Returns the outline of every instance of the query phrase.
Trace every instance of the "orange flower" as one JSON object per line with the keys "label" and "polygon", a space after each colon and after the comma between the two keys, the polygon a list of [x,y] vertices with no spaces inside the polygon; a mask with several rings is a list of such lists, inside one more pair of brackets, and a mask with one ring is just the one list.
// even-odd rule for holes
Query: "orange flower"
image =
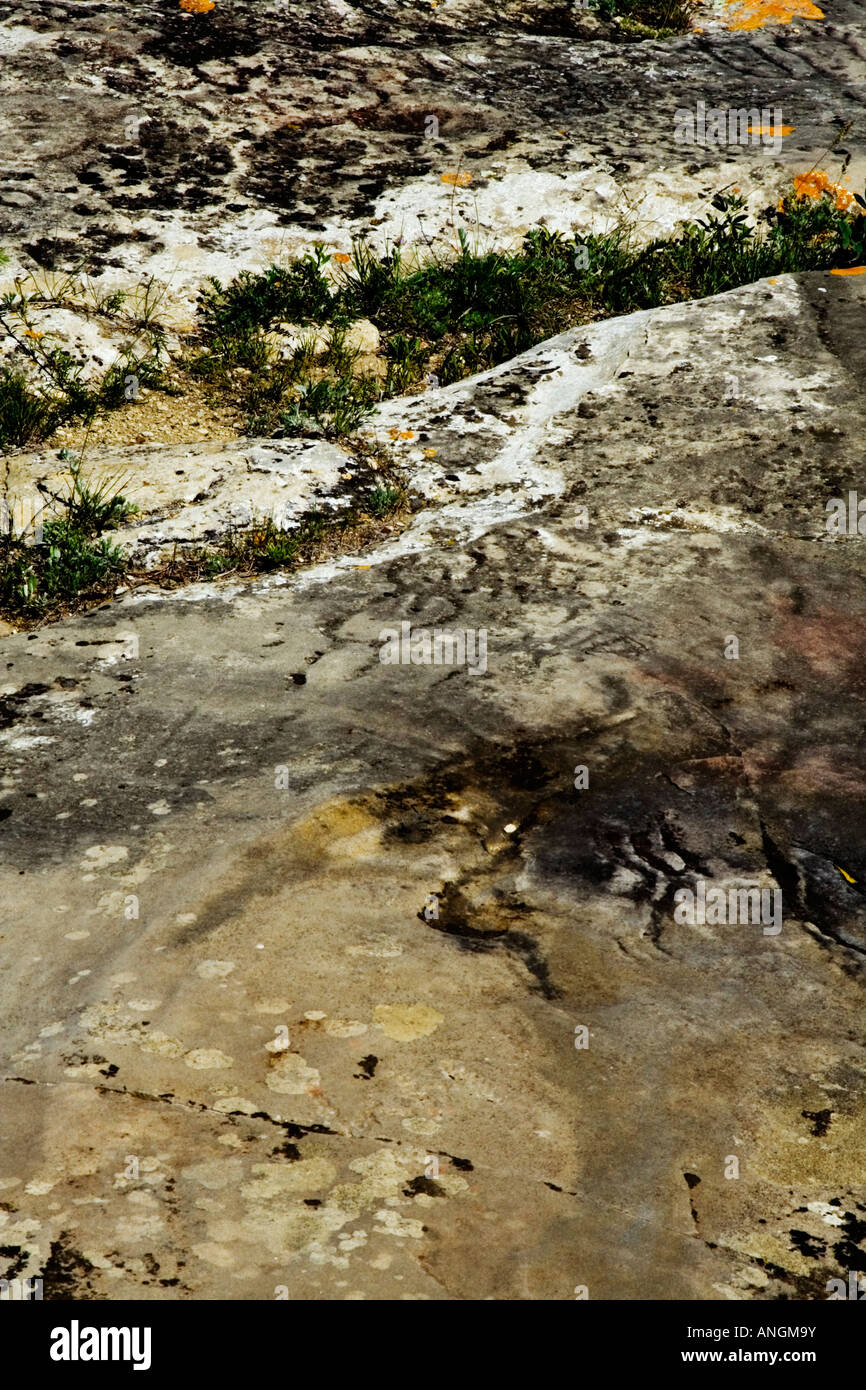
{"label": "orange flower", "polygon": [[441,180],[447,184],[458,187],[466,187],[472,182],[472,174],[467,171],[458,171],[456,172],[446,172],[441,175]]}
{"label": "orange flower", "polygon": [[763,27],[772,22],[787,24],[793,19],[819,19],[824,17],[823,12],[809,0],[728,0],[728,27],[733,30],[748,31]]}
{"label": "orange flower", "polygon": [[181,10],[190,13],[207,13],[215,7],[215,0],[179,0]]}
{"label": "orange flower", "polygon": [[836,209],[846,211],[856,204],[852,193],[838,184],[832,182],[824,171],[812,170],[805,174],[794,176],[795,195],[799,198],[808,198],[819,199],[825,193],[834,197]]}

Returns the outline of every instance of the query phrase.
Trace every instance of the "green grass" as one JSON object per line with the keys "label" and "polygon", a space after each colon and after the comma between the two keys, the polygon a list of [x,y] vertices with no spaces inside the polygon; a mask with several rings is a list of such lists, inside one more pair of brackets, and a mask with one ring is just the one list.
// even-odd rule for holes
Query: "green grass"
{"label": "green grass", "polygon": [[618,17],[622,31],[627,35],[640,38],[664,39],[689,31],[696,7],[695,0],[591,0],[591,8],[601,19],[610,21]]}
{"label": "green grass", "polygon": [[214,547],[202,550],[189,559],[202,578],[210,578],[231,572],[256,573],[294,565],[312,559],[325,543],[336,545],[350,532],[357,533],[358,539],[371,524],[396,515],[406,504],[406,494],[402,488],[385,483],[377,487],[346,510],[327,512],[311,511],[301,517],[297,526],[290,529],[279,528],[271,519],[255,521],[248,527],[231,531]]}
{"label": "green grass", "polygon": [[[59,614],[111,593],[120,579],[133,573],[126,555],[103,536],[136,510],[115,488],[116,479],[95,486],[83,479],[80,462],[72,459],[71,484],[66,497],[53,499],[62,503],[62,512],[43,523],[41,541],[30,545],[21,536],[0,533],[0,614],[26,624]],[[294,567],[369,541],[387,518],[397,518],[407,503],[404,489],[385,481],[357,499],[346,510],[305,513],[293,529],[280,527],[272,519],[256,520],[246,527],[231,529],[214,545],[195,548],[147,573],[148,582],[169,584],[212,579],[231,573],[249,575]]]}
{"label": "green grass", "polygon": [[226,288],[216,278],[210,277],[200,297],[200,311],[203,323],[211,340],[233,346],[252,337],[255,331],[277,320],[287,320],[294,323],[323,322],[330,316],[334,296],[322,269],[329,258],[319,247],[284,267],[274,266],[260,274],[244,271]]}
{"label": "green grass", "polygon": [[[165,332],[154,318],[160,299],[152,280],[143,286],[143,303],[137,315],[123,321],[133,339],[123,345],[113,365],[94,384],[84,381],[84,364],[34,328],[33,309],[70,304],[79,312],[118,317],[127,296],[121,291],[103,295],[71,275],[51,294],[43,287],[30,288],[17,278],[14,289],[0,297],[0,329],[13,338],[30,365],[28,372],[5,365],[0,368],[0,450],[25,447],[48,438],[59,426],[74,420],[91,421],[100,410],[118,408],[126,398],[127,377],[135,376],[139,386],[162,389],[168,386],[164,364]],[[0,268],[8,259],[0,252]]]}
{"label": "green grass", "polygon": [[[5,366],[0,368],[0,450],[26,446],[46,439],[61,425],[78,419],[88,423],[103,409],[116,409],[125,399],[127,376],[135,376],[140,386],[160,389],[166,386],[165,369],[154,352],[139,356],[132,352],[127,353],[108,369],[100,382],[94,386],[84,385],[80,365],[64,349],[48,347],[31,353],[37,370],[29,379],[24,372]],[[0,312],[0,323],[7,326]]]}
{"label": "green grass", "polygon": [[62,512],[43,523],[41,540],[28,544],[25,538],[9,533],[0,535],[0,609],[9,616],[31,619],[50,615],[67,606],[79,603],[85,595],[107,591],[125,571],[128,564],[122,552],[102,535],[135,510],[110,482],[95,487],[83,479],[80,464],[74,461],[70,467],[71,483],[67,497],[60,499]]}
{"label": "green grass", "polygon": [[377,518],[383,518],[391,515],[405,503],[406,498],[403,490],[389,485],[385,485],[376,488],[371,493],[367,501],[367,509],[370,515]]}
{"label": "green grass", "polygon": [[278,434],[288,436],[308,436],[343,437],[352,434],[371,413],[379,390],[372,379],[356,378],[344,375],[336,378],[324,378],[318,381],[305,383],[300,386],[290,409],[280,414]]}
{"label": "green grass", "polygon": [[5,366],[0,368],[0,447],[15,447],[24,446],[32,439],[45,437],[56,429],[60,421],[60,413],[56,402],[45,394],[31,389],[23,373]]}
{"label": "green grass", "polygon": [[[411,391],[432,375],[442,385],[500,363],[570,326],[719,293],[770,275],[851,267],[866,262],[865,218],[839,211],[830,195],[814,200],[791,196],[750,223],[742,197],[717,195],[706,216],[685,225],[671,237],[640,246],[626,227],[601,236],[570,237],[536,227],[515,250],[478,249],[461,233],[456,254],[407,263],[396,246],[379,255],[362,238],[355,241],[351,262],[333,269],[323,248],[259,274],[244,271],[226,287],[213,280],[201,297],[199,331],[186,365],[247,411],[251,433],[351,438],[382,398]],[[12,535],[0,535],[0,609],[30,618],[54,612],[88,595],[109,592],[128,562],[103,536],[131,510],[113,484],[92,489],[74,464],[72,486],[60,516],[44,523],[42,544],[28,546]],[[251,572],[301,564],[331,546],[359,539],[405,503],[401,490],[383,482],[349,511],[331,514],[310,513],[291,531],[265,521],[229,534],[215,547],[185,555],[166,577],[205,578],[232,571]],[[44,389],[10,368],[0,368],[0,447],[16,447],[46,436],[62,420],[122,400],[124,378],[132,369],[148,384],[163,380],[157,349],[141,361],[130,357],[111,370],[95,390],[82,386],[79,367],[67,353],[40,346],[31,350],[45,380]],[[347,344],[346,327],[360,317],[369,318],[380,332],[379,370],[359,372],[356,352]],[[264,335],[283,321],[310,328],[287,356],[276,359]]]}
{"label": "green grass", "polygon": [[[718,195],[706,217],[684,225],[674,236],[640,246],[626,227],[601,236],[568,237],[536,227],[515,250],[474,247],[461,232],[455,254],[434,256],[422,265],[405,261],[397,245],[381,253],[357,237],[349,264],[336,266],[322,247],[258,273],[244,270],[227,285],[211,278],[200,294],[197,339],[188,354],[187,367],[245,413],[247,433],[259,435],[319,435],[333,440],[351,437],[375,410],[377,401],[418,389],[426,376],[444,385],[508,359],[571,325],[716,293],[772,274],[855,264],[864,258],[862,221],[836,209],[832,200],[784,199],[781,209],[767,209],[754,225],[746,219],[741,197]],[[82,363],[28,331],[32,305],[45,302],[45,294],[27,294],[20,282],[0,303],[0,322],[31,360],[30,372],[0,366],[0,449],[21,448],[47,439],[59,425],[121,406],[130,374],[143,386],[171,391],[171,378],[163,364],[164,335],[155,318],[160,296],[148,287],[143,310],[129,323],[143,352],[130,346],[97,384],[84,383]],[[370,318],[381,334],[377,371],[360,372],[346,338],[347,326],[359,318]],[[682,0],[598,0],[599,7],[671,24]],[[286,322],[302,329],[302,339],[278,358],[268,336]],[[95,313],[121,312],[121,298],[94,299]]]}
{"label": "green grass", "polygon": [[[362,238],[355,240],[349,265],[332,267],[322,246],[286,267],[272,266],[259,274],[244,271],[226,288],[214,281],[202,297],[199,343],[193,354],[193,369],[232,396],[247,413],[250,433],[351,435],[375,408],[377,399],[409,392],[430,375],[443,385],[509,359],[567,327],[633,311],[712,295],[770,275],[851,265],[864,259],[862,221],[838,210],[829,196],[818,201],[789,197],[750,223],[742,197],[717,195],[705,217],[684,225],[674,236],[640,246],[626,227],[600,236],[567,237],[540,227],[532,230],[516,250],[480,249],[461,231],[456,255],[434,257],[421,265],[406,263],[398,246],[379,254]],[[263,335],[274,330],[288,312],[291,322],[331,330],[330,347],[317,360],[309,341],[303,342],[284,360],[273,362]],[[361,317],[373,321],[380,334],[381,375],[358,376],[343,346],[346,326]]]}

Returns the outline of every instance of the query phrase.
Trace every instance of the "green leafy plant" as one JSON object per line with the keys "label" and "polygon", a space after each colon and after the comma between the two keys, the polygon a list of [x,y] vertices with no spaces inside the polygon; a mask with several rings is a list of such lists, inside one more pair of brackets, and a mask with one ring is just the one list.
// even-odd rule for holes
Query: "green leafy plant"
{"label": "green leafy plant", "polygon": [[243,271],[227,287],[212,276],[200,297],[200,313],[207,336],[226,345],[233,340],[244,341],[257,330],[268,329],[275,321],[286,320],[296,323],[322,321],[329,316],[333,300],[331,290],[323,269],[330,257],[318,244],[314,249],[286,266],[273,265],[259,273]]}
{"label": "green leafy plant", "polygon": [[687,32],[690,28],[696,7],[695,0],[592,0],[591,8],[604,20],[619,20],[622,29],[626,34],[639,38],[660,39]]}
{"label": "green leafy plant", "polygon": [[114,491],[112,480],[95,485],[83,479],[80,461],[73,459],[70,469],[70,485],[66,496],[53,498],[61,507],[61,513],[43,522],[41,539],[32,544],[10,532],[0,535],[0,608],[9,615],[29,617],[44,616],[95,591],[100,592],[124,573],[127,563],[122,551],[103,536],[102,532],[118,524],[135,509],[122,495]]}
{"label": "green leafy plant", "polygon": [[[721,193],[711,199],[706,215],[684,224],[671,236],[642,244],[626,224],[603,235],[568,236],[542,227],[532,229],[517,248],[501,250],[478,247],[460,230],[454,255],[435,254],[422,264],[407,261],[398,243],[377,251],[363,236],[354,240],[350,261],[330,266],[321,247],[285,267],[273,266],[257,277],[245,272],[203,305],[199,369],[247,408],[251,433],[310,433],[339,438],[356,431],[379,399],[411,391],[431,373],[444,385],[507,360],[573,324],[715,294],[769,275],[855,264],[863,258],[863,218],[839,209],[831,196],[808,199],[793,194],[752,220],[739,193]],[[358,377],[357,353],[347,350],[346,326],[361,317],[371,320],[380,334],[381,379]],[[310,325],[311,334],[277,359],[263,336],[285,307],[279,296],[291,292],[291,321]],[[657,18],[675,13],[661,0]]]}
{"label": "green leafy plant", "polygon": [[365,508],[372,517],[383,518],[391,515],[405,504],[406,494],[404,489],[388,485],[384,485],[374,488],[366,499]]}
{"label": "green leafy plant", "polygon": [[308,434],[337,438],[344,437],[356,431],[359,426],[374,410],[374,401],[378,395],[378,388],[373,380],[343,377],[335,379],[327,378],[301,385],[290,409],[282,413],[279,418],[282,433],[288,436]]}

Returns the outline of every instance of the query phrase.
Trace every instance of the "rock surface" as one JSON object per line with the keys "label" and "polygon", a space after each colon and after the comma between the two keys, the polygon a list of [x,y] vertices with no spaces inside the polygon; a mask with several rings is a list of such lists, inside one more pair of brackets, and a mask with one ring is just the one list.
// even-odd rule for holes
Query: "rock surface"
{"label": "rock surface", "polygon": [[[416,481],[429,500],[391,545],[292,577],[125,598],[76,620],[4,639],[5,844],[3,1009],[11,1059],[4,1088],[3,1245],[21,1250],[22,1268],[77,1297],[355,1297],[569,1299],[582,1284],[593,1299],[824,1297],[824,1281],[862,1260],[864,846],[857,750],[862,732],[864,567],[860,540],[827,534],[825,501],[855,485],[864,425],[862,280],[810,274],[570,333],[497,370],[404,407],[415,442],[438,450]],[[783,926],[677,924],[673,893],[702,879],[728,887],[751,881],[784,895]],[[472,666],[384,664],[385,633],[404,624],[488,634]]]}
{"label": "rock surface", "polygon": [[[490,373],[381,407],[367,438],[405,472],[415,510],[399,537],[294,575],[131,593],[85,615],[23,634],[0,629],[2,1104],[0,1246],[7,1276],[43,1276],[46,1298],[573,1299],[823,1299],[827,1278],[864,1267],[864,790],[857,763],[863,732],[864,566],[861,537],[828,532],[826,502],[858,488],[866,417],[863,279],[813,273],[570,331]],[[460,229],[501,246],[535,223],[602,230],[628,209],[642,237],[667,229],[733,184],[759,209],[815,163],[863,187],[863,10],[843,0],[827,15],[744,29],[763,7],[707,6],[698,33],[662,42],[624,43],[573,4],[443,0],[435,8],[389,0],[241,4],[187,16],[172,1],[0,0],[0,106],[5,132],[0,234],[14,273],[61,274],[86,257],[94,285],[133,287],[152,274],[166,285],[162,315],[177,332],[191,325],[198,286],[320,241],[345,252],[354,233],[447,249]],[[88,454],[142,509],[121,536],[140,553],[209,537],[249,514],[345,506],[376,479],[352,449],[313,440],[243,440],[237,420],[191,412],[182,429],[147,414],[150,443],[96,442]],[[780,150],[677,146],[673,112],[696,104],[779,107],[792,132]],[[677,922],[676,891],[701,882],[782,892],[782,926]],[[463,633],[469,663],[383,662],[402,627]],[[55,447],[4,459],[7,490],[63,480]],[[75,304],[62,330],[96,358],[116,347],[110,326]]]}
{"label": "rock surface", "polygon": [[[319,241],[345,253],[352,233],[364,230],[381,243],[401,237],[405,246],[451,245],[463,225],[484,244],[512,240],[542,219],[552,227],[602,230],[627,213],[645,235],[665,233],[723,186],[741,185],[754,209],[776,200],[795,174],[819,163],[845,130],[835,159],[860,189],[866,176],[862,126],[864,51],[862,7],[840,0],[829,16],[731,33],[739,7],[707,6],[702,32],[662,42],[611,42],[577,7],[559,3],[491,7],[480,0],[445,0],[435,9],[398,0],[299,0],[293,4],[223,0],[206,15],[183,14],[172,2],[70,0],[44,5],[5,0],[0,5],[0,97],[6,133],[6,176],[0,204],[0,235],[21,269],[72,267],[85,256],[98,283],[137,284],[145,273],[165,281],[178,323],[189,322],[195,294],[206,274],[226,276]],[[790,131],[778,153],[768,145],[686,147],[675,141],[675,112],[703,100],[708,106],[777,108]],[[459,171],[472,177],[464,189],[441,179]]]}

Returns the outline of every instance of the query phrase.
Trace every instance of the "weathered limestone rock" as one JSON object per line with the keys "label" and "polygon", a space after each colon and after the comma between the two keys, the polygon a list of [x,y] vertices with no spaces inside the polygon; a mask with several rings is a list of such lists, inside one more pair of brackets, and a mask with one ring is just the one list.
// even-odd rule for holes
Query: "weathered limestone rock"
{"label": "weathered limestone rock", "polygon": [[[866,181],[861,117],[864,68],[863,10],[843,0],[827,16],[732,33],[739,6],[705,6],[700,33],[662,42],[622,43],[571,6],[446,0],[434,9],[391,1],[306,0],[250,5],[224,0],[207,14],[194,15],[136,0],[117,7],[89,0],[2,5],[0,97],[5,133],[6,176],[0,198],[0,239],[20,271],[88,265],[98,286],[130,288],[152,274],[169,287],[163,307],[179,328],[192,322],[195,294],[207,274],[223,278],[320,241],[343,254],[361,230],[381,245],[400,237],[405,251],[451,248],[461,227],[483,245],[508,243],[542,219],[551,227],[602,230],[626,215],[640,237],[664,233],[686,216],[700,215],[719,188],[739,186],[753,211],[777,200],[795,174],[824,163],[837,140],[830,172],[843,170],[855,190]],[[674,140],[675,112],[701,102],[726,108],[779,108],[788,133],[777,150],[771,145],[685,147]],[[457,172],[472,175],[467,187],[442,181]]]}
{"label": "weathered limestone rock", "polygon": [[[857,752],[862,728],[863,540],[827,533],[826,501],[859,486],[864,426],[863,279],[800,276],[567,334],[482,377],[384,408],[375,429],[396,428],[423,505],[393,544],[291,577],[129,596],[75,620],[3,639],[2,738],[5,759],[2,1004],[8,1053],[4,1098],[2,1245],[22,1251],[24,1274],[64,1269],[64,1296],[272,1298],[280,1285],[293,1297],[568,1299],[579,1284],[594,1298],[825,1298],[825,1281],[862,1260],[864,1057],[861,1035],[866,857]],[[782,928],[678,919],[676,894],[702,882],[728,889],[750,881],[783,897]],[[385,664],[384,635],[404,625],[472,634],[472,664]]]}
{"label": "weathered limestone rock", "polygon": [[[383,405],[365,434],[406,473],[414,512],[390,542],[291,576],[129,593],[82,617],[16,634],[0,623],[0,967],[3,1027],[0,1270],[45,1278],[45,1298],[395,1298],[599,1298],[825,1298],[826,1279],[863,1266],[864,1145],[862,740],[864,563],[858,529],[830,532],[826,504],[864,487],[864,280],[816,274],[761,282],[726,295],[573,330],[478,378]],[[357,233],[411,256],[449,253],[462,229],[481,246],[515,243],[531,226],[602,231],[625,216],[640,239],[667,231],[733,186],[757,212],[814,164],[863,189],[864,17],[851,0],[819,16],[766,24],[763,0],[704,6],[698,34],[638,45],[559,0],[444,0],[430,9],[398,0],[222,0],[201,16],[139,0],[0,0],[1,242],[15,274],[56,288],[79,266],[88,283],[33,311],[34,328],[77,352],[93,380],[122,348],[126,334],[99,310],[99,296],[123,288],[143,314],[156,285],[171,349],[193,327],[199,286],[321,243],[345,257]],[[140,511],[115,536],[142,560],[210,538],[247,517],[346,507],[377,484],[372,456],[320,441],[243,439],[244,421],[190,393],[180,417],[147,391],[88,440],[88,468],[116,477]],[[781,147],[678,145],[674,113],[698,104],[781,111]],[[782,899],[782,922],[688,919],[682,894],[749,885]],[[62,486],[76,429],[3,460],[3,493]],[[354,343],[373,370],[379,342],[364,322]],[[452,664],[381,659],[428,652],[451,652]]]}

